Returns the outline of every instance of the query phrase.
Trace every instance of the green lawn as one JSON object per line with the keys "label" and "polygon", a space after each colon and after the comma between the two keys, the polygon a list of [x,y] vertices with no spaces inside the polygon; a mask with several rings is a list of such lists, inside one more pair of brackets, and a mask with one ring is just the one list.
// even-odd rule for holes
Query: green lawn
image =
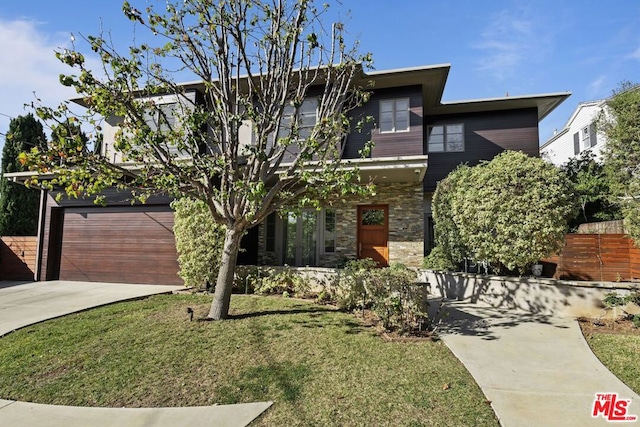
{"label": "green lawn", "polygon": [[640,394],[640,365],[639,361],[640,353],[640,335],[596,333],[585,336],[589,345],[594,353],[606,367],[635,392]]}
{"label": "green lawn", "polygon": [[66,405],[131,407],[204,405],[272,400],[276,403],[252,425],[314,425],[473,426],[498,425],[494,413],[470,375],[444,344],[437,342],[401,343],[386,342],[353,316],[305,301],[255,296],[233,296],[232,319],[223,322],[189,321],[186,307],[193,307],[197,318],[207,314],[211,297],[187,294],[155,296],[147,299],[108,306],[54,320],[20,330],[0,339],[0,398]]}

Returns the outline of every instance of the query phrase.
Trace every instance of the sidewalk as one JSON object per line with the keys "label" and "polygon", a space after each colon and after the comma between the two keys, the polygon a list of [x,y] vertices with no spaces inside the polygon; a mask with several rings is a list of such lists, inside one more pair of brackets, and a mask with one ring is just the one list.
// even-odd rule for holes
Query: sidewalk
{"label": "sidewalk", "polygon": [[602,417],[591,418],[596,393],[618,393],[620,399],[631,399],[628,415],[638,415],[638,422],[614,423],[620,425],[640,425],[640,397],[608,371],[593,354],[584,339],[576,321],[495,308],[477,303],[452,301],[447,303],[449,315],[443,322],[440,331],[443,341],[466,367],[484,392],[502,425],[507,427],[526,426],[551,426],[574,427],[612,425]]}
{"label": "sidewalk", "polygon": [[[244,427],[271,406],[273,402],[262,402],[234,405],[218,405],[203,407],[165,408],[93,408],[44,405],[25,402],[18,402],[0,399],[0,427],[77,427],[91,426],[96,427],[145,427],[150,426],[185,427],[213,425],[223,427]],[[115,302],[185,289],[181,286],[165,286],[83,282],[52,281],[48,282],[20,283],[16,282],[0,282],[0,337],[17,329],[25,326],[86,309]]]}

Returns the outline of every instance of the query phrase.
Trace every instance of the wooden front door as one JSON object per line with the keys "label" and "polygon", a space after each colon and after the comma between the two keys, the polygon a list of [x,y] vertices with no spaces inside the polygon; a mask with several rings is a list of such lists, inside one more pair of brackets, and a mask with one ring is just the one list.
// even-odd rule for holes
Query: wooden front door
{"label": "wooden front door", "polygon": [[367,205],[363,206],[358,206],[358,228],[357,232],[358,246],[358,259],[370,258],[377,262],[379,266],[388,266],[389,259],[388,252],[388,205]]}

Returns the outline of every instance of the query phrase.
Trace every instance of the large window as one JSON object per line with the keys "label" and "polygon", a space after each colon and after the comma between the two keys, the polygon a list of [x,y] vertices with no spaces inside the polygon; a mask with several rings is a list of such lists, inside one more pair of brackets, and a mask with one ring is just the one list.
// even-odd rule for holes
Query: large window
{"label": "large window", "polygon": [[410,127],[409,114],[409,98],[398,98],[400,99],[380,100],[380,132],[384,133],[408,131]]}
{"label": "large window", "polygon": [[317,98],[306,98],[298,109],[296,116],[296,109],[291,105],[287,105],[284,110],[284,114],[282,118],[278,134],[278,138],[287,138],[291,133],[294,125],[297,121],[298,131],[297,139],[303,140],[309,137],[317,121],[317,114],[318,102]]}
{"label": "large window", "polygon": [[[275,251],[281,255],[282,263],[294,266],[316,266],[319,262],[319,255],[325,253],[333,253],[336,249],[336,212],[332,209],[314,210],[304,210],[298,214],[289,213],[279,220],[281,227],[277,225],[275,217],[268,217],[266,222],[265,251]],[[282,242],[282,252],[275,247],[278,234]]]}
{"label": "large window", "polygon": [[464,128],[463,124],[449,124],[447,125],[438,125],[429,127],[428,146],[428,151],[432,153],[435,152],[464,152]]}

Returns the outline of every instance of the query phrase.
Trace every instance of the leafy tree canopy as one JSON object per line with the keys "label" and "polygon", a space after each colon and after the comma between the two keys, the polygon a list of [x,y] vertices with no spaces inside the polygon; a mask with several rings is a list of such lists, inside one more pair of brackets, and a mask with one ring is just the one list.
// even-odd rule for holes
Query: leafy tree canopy
{"label": "leafy tree canopy", "polygon": [[498,270],[517,270],[522,274],[532,264],[552,253],[561,246],[567,227],[567,221],[575,211],[571,184],[556,167],[538,158],[529,157],[521,152],[507,151],[497,156],[490,162],[484,162],[477,166],[460,168],[452,173],[454,185],[447,179],[440,183],[434,197],[434,207],[436,234],[439,244],[447,248],[447,242],[457,242],[454,250],[449,249],[453,260],[458,262],[460,255],[459,249],[466,251],[465,256],[487,261]]}
{"label": "leafy tree canopy", "polygon": [[606,111],[600,118],[599,125],[605,133],[607,138],[607,144],[604,154],[605,170],[609,178],[614,202],[620,205],[624,215],[626,228],[636,243],[640,242],[640,91],[638,85],[628,82],[623,82],[608,101]]}
{"label": "leafy tree canopy", "polygon": [[32,236],[37,234],[38,212],[40,195],[38,191],[10,182],[4,177],[4,173],[20,172],[26,170],[18,159],[20,153],[31,148],[40,149],[46,146],[46,137],[44,133],[42,124],[31,113],[23,116],[19,116],[11,120],[2,153],[2,161],[1,166],[2,178],[0,182],[0,236]]}
{"label": "leafy tree canopy", "polygon": [[[145,15],[125,0],[122,11],[137,27],[150,32],[159,45],[133,44],[126,53],[118,52],[105,35],[86,37],[92,51],[100,57],[103,67],[99,70],[90,70],[83,54],[74,49],[56,53],[60,60],[72,67],[76,73],[59,76],[62,84],[74,87],[87,107],[86,116],[74,117],[66,104],[56,108],[37,108],[38,115],[45,120],[62,123],[78,121],[94,128],[87,143],[76,133],[54,140],[48,150],[35,150],[23,156],[23,161],[40,171],[55,174],[49,185],[59,184],[74,196],[97,194],[109,187],[126,188],[142,200],[155,191],[204,201],[214,221],[226,227],[225,239],[210,317],[217,320],[227,316],[239,244],[243,233],[285,205],[318,205],[320,201],[348,194],[367,194],[368,188],[357,183],[358,171],[339,162],[343,140],[354,124],[346,114],[367,100],[368,94],[358,84],[361,68],[370,62],[370,56],[358,54],[357,44],[350,46],[343,37],[344,25],[323,23],[327,5],[317,8],[312,0],[203,0],[169,1],[148,6]],[[104,156],[85,147],[101,143],[105,123],[119,125],[115,133],[114,156]],[[201,81],[195,101],[188,86],[175,83],[175,70],[191,73]],[[306,99],[313,95],[316,121],[305,121]],[[249,129],[250,139],[242,140],[243,129]],[[64,168],[54,161],[56,156],[64,158]],[[168,99],[174,105],[167,111]]]}
{"label": "leafy tree canopy", "polygon": [[610,182],[604,168],[603,164],[596,161],[591,151],[583,151],[580,156],[571,158],[561,169],[573,184],[580,209],[576,216],[570,222],[570,229],[574,230],[583,223],[614,220],[622,218],[618,203],[612,203],[611,198]]}

